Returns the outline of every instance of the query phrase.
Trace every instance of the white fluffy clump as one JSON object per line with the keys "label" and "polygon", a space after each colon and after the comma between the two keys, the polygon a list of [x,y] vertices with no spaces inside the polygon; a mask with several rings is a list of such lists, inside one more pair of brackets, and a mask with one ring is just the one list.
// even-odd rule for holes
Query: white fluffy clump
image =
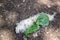
{"label": "white fluffy clump", "polygon": [[21,21],[18,23],[17,24],[16,29],[16,33],[23,32],[29,27],[30,27],[31,24],[35,21],[36,21],[36,20],[38,16],[38,14],[32,17],[27,18],[29,19],[25,19]]}
{"label": "white fluffy clump", "polygon": [[53,15],[47,14],[49,18],[50,21],[53,21],[54,20],[54,16],[57,14],[55,12]]}
{"label": "white fluffy clump", "polygon": [[[35,21],[36,21],[37,18],[39,14],[38,14],[36,15],[35,15],[31,17],[30,17],[27,19],[25,19],[23,20],[18,23],[17,22],[16,31],[15,29],[16,33],[23,32],[29,27],[30,27],[31,24]],[[50,22],[51,21],[54,19],[55,13],[52,15],[47,14],[49,18]]]}

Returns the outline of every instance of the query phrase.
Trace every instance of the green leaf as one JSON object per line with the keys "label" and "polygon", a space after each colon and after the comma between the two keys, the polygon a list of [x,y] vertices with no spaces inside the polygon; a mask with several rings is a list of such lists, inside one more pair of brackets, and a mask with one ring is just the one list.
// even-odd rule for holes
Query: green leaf
{"label": "green leaf", "polygon": [[35,24],[37,23],[35,22],[30,26],[32,27],[30,27],[23,32],[25,33],[23,34],[28,35],[33,32],[39,29],[39,25]]}
{"label": "green leaf", "polygon": [[49,24],[49,18],[46,14],[42,12],[42,14],[41,12],[36,21],[36,23],[43,26],[44,27]]}

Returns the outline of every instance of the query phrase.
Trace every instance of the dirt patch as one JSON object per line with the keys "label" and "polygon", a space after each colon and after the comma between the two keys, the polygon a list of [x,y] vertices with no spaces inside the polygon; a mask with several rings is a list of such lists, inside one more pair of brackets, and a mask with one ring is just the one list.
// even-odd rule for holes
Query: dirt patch
{"label": "dirt patch", "polygon": [[14,35],[12,31],[8,29],[0,29],[0,40],[15,40],[14,37]]}
{"label": "dirt patch", "polygon": [[[15,37],[15,40],[23,40],[23,34],[21,33],[20,34],[17,34],[15,32],[16,23],[18,23],[20,21],[24,19],[25,19],[31,16],[35,15],[41,12],[45,12],[45,13],[48,13],[52,15],[53,13],[56,13],[56,15],[54,21],[50,22],[49,26],[47,26],[48,29],[45,29],[45,28],[41,28],[38,33],[39,36],[36,37],[35,38],[32,36],[34,33],[31,34],[29,37],[27,37],[28,40],[49,40],[50,39],[50,40],[58,40],[60,38],[59,33],[60,33],[60,31],[59,31],[60,29],[59,29],[60,28],[60,1],[59,0],[0,0],[0,29],[2,29],[3,30],[5,28],[5,29],[8,29],[13,31],[13,33],[9,31],[8,32],[10,32],[10,34],[8,35],[6,34],[7,33],[7,30],[5,30],[6,32],[5,34],[3,33],[3,31],[1,32],[0,33],[4,34],[6,36],[7,35],[7,36],[10,36],[11,35],[11,33],[13,34],[15,34],[16,37]],[[14,39],[12,39],[13,37],[11,39],[10,37],[6,37],[6,38],[10,38],[5,40],[9,40],[10,39],[10,40],[14,40]],[[4,40],[4,36],[3,39],[0,38],[2,40]],[[50,25],[50,24],[52,24]],[[53,25],[51,26],[51,25]],[[50,27],[52,27],[50,28]],[[41,31],[43,31],[41,32]],[[47,32],[47,31],[49,31]],[[49,33],[47,34],[47,33]],[[53,35],[51,36],[51,35]],[[50,38],[48,39],[48,38]],[[56,29],[56,30],[55,29]],[[57,30],[58,30],[58,31]],[[56,32],[57,31],[57,32]]]}

